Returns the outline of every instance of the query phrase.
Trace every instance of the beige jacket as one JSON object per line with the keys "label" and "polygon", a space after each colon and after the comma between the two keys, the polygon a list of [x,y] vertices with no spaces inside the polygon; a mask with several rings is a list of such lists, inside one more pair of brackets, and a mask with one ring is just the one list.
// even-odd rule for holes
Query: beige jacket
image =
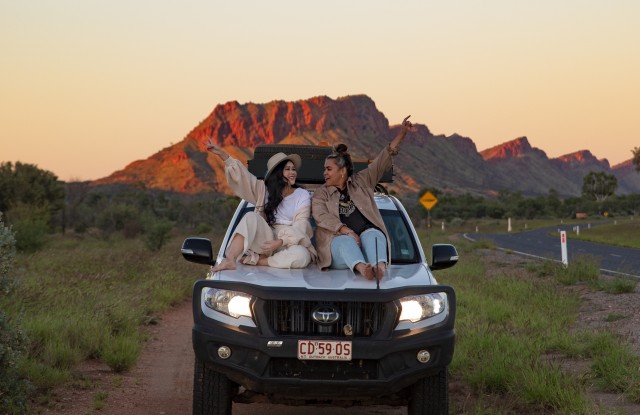
{"label": "beige jacket", "polygon": [[[351,198],[355,205],[364,216],[384,233],[387,240],[387,253],[390,262],[390,240],[381,215],[374,200],[374,189],[381,177],[392,165],[391,149],[387,146],[378,155],[365,169],[352,175],[347,181],[347,187]],[[312,200],[312,213],[316,223],[315,237],[318,254],[318,264],[322,270],[329,267],[331,263],[331,240],[338,235],[338,231],[343,225],[340,219],[338,206],[340,193],[336,186],[322,186],[315,191]]]}
{"label": "beige jacket", "polygon": [[[255,212],[265,219],[264,212],[264,206],[266,198],[266,186],[263,180],[258,179],[246,169],[246,167],[239,160],[229,157],[225,162],[225,174],[227,182],[230,188],[236,195],[249,202],[255,205]],[[295,212],[292,224],[288,225],[277,224],[273,227],[274,231],[274,239],[283,239],[283,246],[281,249],[296,245],[301,245],[309,250],[314,263],[318,255],[311,242],[312,230],[309,220],[311,207],[307,206],[299,209]]]}

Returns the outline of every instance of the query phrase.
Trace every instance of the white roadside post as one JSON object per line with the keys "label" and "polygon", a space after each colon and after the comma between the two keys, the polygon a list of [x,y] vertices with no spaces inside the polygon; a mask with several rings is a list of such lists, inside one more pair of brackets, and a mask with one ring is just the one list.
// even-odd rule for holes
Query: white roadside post
{"label": "white roadside post", "polygon": [[511,218],[508,218],[508,232],[511,232],[512,231]]}
{"label": "white roadside post", "polygon": [[560,232],[561,242],[561,253],[562,263],[565,268],[569,267],[568,266],[567,244],[566,232],[567,231],[562,231]]}

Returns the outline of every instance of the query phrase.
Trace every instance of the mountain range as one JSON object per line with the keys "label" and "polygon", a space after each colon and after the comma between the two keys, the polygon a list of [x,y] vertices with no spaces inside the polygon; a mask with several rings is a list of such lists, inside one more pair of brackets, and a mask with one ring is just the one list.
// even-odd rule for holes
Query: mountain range
{"label": "mountain range", "polygon": [[[203,144],[209,137],[222,146],[232,156],[242,161],[252,158],[254,147],[260,144],[315,144],[326,142],[332,145],[345,142],[354,157],[372,159],[400,130],[400,125],[390,125],[384,114],[377,109],[373,100],[364,94],[333,99],[323,96],[292,102],[278,100],[263,104],[230,102],[216,106],[211,114],[194,127],[181,141],[157,152],[146,159],[134,161],[124,168],[96,181],[91,185],[102,185],[120,183],[141,185],[148,188],[188,193],[215,191],[229,193],[223,171],[223,163],[215,156],[205,151]],[[394,182],[389,188],[402,196],[411,197],[426,188],[459,194],[494,195],[503,190],[518,192],[528,196],[547,194],[553,188],[562,196],[580,196],[583,178],[589,171],[603,171],[616,176],[618,180],[618,194],[640,193],[640,174],[635,170],[631,159],[612,167],[606,159],[598,159],[588,150],[582,150],[555,158],[549,158],[544,151],[531,146],[527,137],[521,137],[479,152],[472,139],[456,134],[449,136],[432,134],[427,125],[415,124],[416,131],[408,135],[394,161]]]}

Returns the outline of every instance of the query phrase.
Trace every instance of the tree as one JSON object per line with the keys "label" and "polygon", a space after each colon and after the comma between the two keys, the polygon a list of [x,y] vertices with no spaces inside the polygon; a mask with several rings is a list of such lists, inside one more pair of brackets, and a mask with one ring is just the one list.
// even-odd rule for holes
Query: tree
{"label": "tree", "polygon": [[7,212],[13,207],[19,204],[39,206],[46,206],[52,217],[57,212],[61,210],[64,204],[64,186],[53,173],[39,168],[35,165],[18,162],[14,165],[10,162],[2,162],[0,165],[0,211]]}
{"label": "tree", "polygon": [[633,156],[633,157],[632,161],[635,167],[636,171],[640,172],[640,147],[636,147],[632,150]]}
{"label": "tree", "polygon": [[559,194],[557,190],[552,188],[550,189],[546,198],[546,209],[548,213],[554,216],[558,216],[561,215],[562,204],[562,200],[560,199]]}
{"label": "tree", "polygon": [[583,178],[582,195],[594,199],[598,202],[602,202],[614,194],[618,184],[616,176],[612,174],[608,174],[602,171],[598,172],[591,171]]}

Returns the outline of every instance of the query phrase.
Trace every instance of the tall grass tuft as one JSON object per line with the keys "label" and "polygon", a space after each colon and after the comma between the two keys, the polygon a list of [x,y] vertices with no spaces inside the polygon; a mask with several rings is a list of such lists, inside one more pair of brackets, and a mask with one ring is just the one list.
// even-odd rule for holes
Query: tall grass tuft
{"label": "tall grass tuft", "polygon": [[563,267],[556,273],[556,277],[559,282],[566,285],[571,285],[580,282],[594,282],[598,280],[600,275],[600,268],[599,261],[591,256],[582,256],[574,257],[567,267]]}
{"label": "tall grass tuft", "polygon": [[629,279],[621,278],[615,278],[610,280],[599,280],[594,283],[594,286],[598,289],[611,294],[620,294],[631,293],[635,291],[637,285],[637,281]]}
{"label": "tall grass tuft", "polygon": [[129,370],[135,363],[141,348],[141,342],[137,335],[126,335],[122,334],[111,337],[103,351],[102,358],[114,371],[121,372]]}

